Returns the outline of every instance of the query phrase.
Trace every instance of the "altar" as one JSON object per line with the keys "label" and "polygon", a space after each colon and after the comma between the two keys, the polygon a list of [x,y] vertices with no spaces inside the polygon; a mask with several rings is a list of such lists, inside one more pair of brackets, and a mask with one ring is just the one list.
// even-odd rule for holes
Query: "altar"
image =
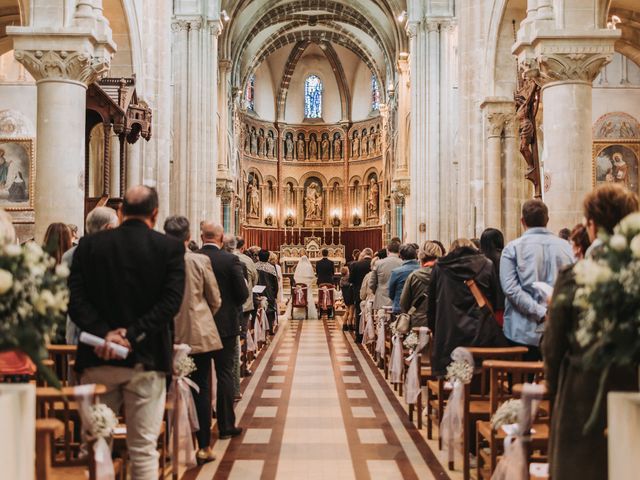
{"label": "altar", "polygon": [[322,259],[322,252],[325,248],[329,253],[328,257],[334,264],[334,275],[339,275],[340,269],[345,262],[345,246],[341,244],[337,244],[333,243],[329,244],[325,243],[321,237],[312,235],[304,238],[301,244],[299,239],[297,243],[287,243],[280,246],[280,262],[284,275],[289,277],[293,276],[296,267],[301,257],[305,255],[310,259],[315,271],[315,266],[318,260]]}

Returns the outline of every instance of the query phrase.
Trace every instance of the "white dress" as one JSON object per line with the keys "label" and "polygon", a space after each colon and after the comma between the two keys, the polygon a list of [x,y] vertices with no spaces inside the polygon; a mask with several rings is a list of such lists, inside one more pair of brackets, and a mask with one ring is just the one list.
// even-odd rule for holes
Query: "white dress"
{"label": "white dress", "polygon": [[[315,272],[307,256],[302,256],[298,264],[294,273],[294,281],[297,283],[302,283],[307,285],[308,311],[307,318],[313,320],[318,320],[318,315],[312,290],[312,286],[315,279]],[[301,320],[305,319],[305,314],[304,309],[296,308],[293,309],[292,318],[295,320]]]}

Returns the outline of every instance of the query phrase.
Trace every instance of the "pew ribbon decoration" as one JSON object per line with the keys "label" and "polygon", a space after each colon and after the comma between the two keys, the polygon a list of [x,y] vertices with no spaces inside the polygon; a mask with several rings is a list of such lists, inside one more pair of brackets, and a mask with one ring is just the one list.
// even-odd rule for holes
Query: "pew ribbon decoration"
{"label": "pew ribbon decoration", "polygon": [[392,347],[389,371],[391,376],[391,383],[401,383],[402,374],[404,369],[403,355],[402,338],[401,333],[395,333],[392,338]]}
{"label": "pew ribbon decoration", "polygon": [[[420,327],[419,330],[417,344],[407,359],[409,366],[405,381],[405,396],[407,404],[415,404],[419,395],[421,387],[420,382],[420,366],[419,353],[421,353],[428,344],[429,340],[429,331],[428,327]],[[413,331],[412,335],[416,335]]]}
{"label": "pew ribbon decoration", "polygon": [[256,350],[255,342],[253,336],[251,329],[248,324],[246,334],[246,346],[247,352],[255,352]]}
{"label": "pew ribbon decoration", "polygon": [[262,308],[258,308],[256,315],[254,319],[254,339],[255,343],[264,342],[265,338],[264,332],[262,328],[263,323],[262,320],[262,312],[263,314]]}
{"label": "pew ribbon decoration", "polygon": [[452,362],[447,368],[447,381],[451,383],[452,387],[452,391],[449,397],[443,416],[440,427],[440,431],[443,439],[443,446],[447,454],[449,463],[454,461],[455,449],[462,451],[465,386],[471,382],[473,375],[474,363],[472,354],[466,349],[462,347],[458,347],[451,353]]}
{"label": "pew ribbon decoration", "polygon": [[[522,394],[517,415],[519,421],[515,424],[508,424],[499,426],[507,433],[504,443],[504,454],[498,464],[491,478],[493,480],[529,480],[528,453],[528,444],[531,440],[531,430],[544,390],[543,385],[526,383],[523,387]],[[500,413],[500,408],[496,413]]]}
{"label": "pew ribbon decoration", "polygon": [[88,435],[88,440],[93,442],[94,457],[96,473],[96,480],[115,480],[115,473],[110,448],[106,440],[113,434],[114,429],[118,424],[118,420],[114,412],[107,406],[103,404],[98,404],[92,405],[92,401],[95,391],[95,384],[88,384],[74,387],[74,395],[78,403],[78,408],[81,420]]}
{"label": "pew ribbon decoration", "polygon": [[268,301],[266,297],[261,299],[260,304],[260,309],[261,315],[260,319],[261,323],[261,341],[266,343],[267,337],[267,332],[269,331],[268,314],[267,316]]}
{"label": "pew ribbon decoration", "polygon": [[384,359],[385,355],[385,325],[386,315],[383,309],[379,309],[377,313],[378,322],[377,325],[377,339],[375,351],[379,354],[379,358]]}
{"label": "pew ribbon decoration", "polygon": [[365,324],[362,341],[363,345],[367,345],[375,341],[375,331],[373,317],[372,301],[367,301],[365,305],[364,314]]}
{"label": "pew ribbon decoration", "polygon": [[320,304],[320,308],[323,310],[328,310],[333,307],[332,302],[331,304],[330,289],[326,286],[322,286],[319,292]]}
{"label": "pew ribbon decoration", "polygon": [[170,419],[169,429],[172,433],[172,440],[169,444],[173,462],[174,471],[178,472],[180,467],[188,469],[196,466],[195,451],[192,440],[192,433],[200,429],[191,388],[199,393],[199,387],[187,376],[195,371],[195,365],[189,355],[191,347],[185,344],[178,344],[174,346],[173,369],[173,378],[169,389],[168,400],[173,407]]}

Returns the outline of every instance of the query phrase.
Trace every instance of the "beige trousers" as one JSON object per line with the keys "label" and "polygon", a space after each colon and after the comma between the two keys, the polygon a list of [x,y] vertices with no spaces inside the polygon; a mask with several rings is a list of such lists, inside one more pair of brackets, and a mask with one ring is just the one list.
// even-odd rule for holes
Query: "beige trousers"
{"label": "beige trousers", "polygon": [[89,368],[84,371],[81,378],[83,384],[95,383],[106,385],[107,393],[100,397],[100,401],[106,405],[118,414],[124,404],[127,428],[127,445],[131,468],[131,473],[133,480],[157,480],[159,471],[159,454],[157,450],[157,444],[161,429],[166,399],[166,381],[164,372],[150,371],[145,371],[140,364],[133,368],[105,366]]}

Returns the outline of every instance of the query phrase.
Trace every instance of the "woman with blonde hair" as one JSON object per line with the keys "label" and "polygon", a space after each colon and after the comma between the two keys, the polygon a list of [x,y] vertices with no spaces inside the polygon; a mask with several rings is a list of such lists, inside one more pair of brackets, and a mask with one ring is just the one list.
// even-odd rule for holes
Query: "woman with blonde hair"
{"label": "woman with blonde hair", "polygon": [[277,275],[278,281],[278,290],[277,299],[278,311],[275,313],[277,314],[279,310],[281,305],[284,305],[284,300],[283,291],[284,293],[283,284],[283,274],[282,269],[279,263],[277,254],[273,252],[270,252],[269,261],[275,267]]}
{"label": "woman with blonde hair", "polygon": [[437,244],[431,241],[426,241],[421,248],[419,252],[419,259],[422,267],[409,274],[404,285],[400,299],[401,313],[408,313],[412,308],[416,308],[414,312],[411,316],[411,328],[416,327],[427,326],[428,287],[430,283],[433,268],[438,258],[441,257],[441,249]]}

